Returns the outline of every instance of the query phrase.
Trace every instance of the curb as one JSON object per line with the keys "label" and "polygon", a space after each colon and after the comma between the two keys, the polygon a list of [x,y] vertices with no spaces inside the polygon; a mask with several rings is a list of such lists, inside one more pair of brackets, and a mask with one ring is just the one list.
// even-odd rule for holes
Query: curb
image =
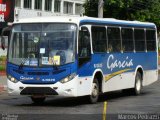
{"label": "curb", "polygon": [[7,91],[7,85],[1,85],[0,83],[0,93],[4,91]]}
{"label": "curb", "polygon": [[4,72],[0,71],[0,76],[6,76],[6,72]]}

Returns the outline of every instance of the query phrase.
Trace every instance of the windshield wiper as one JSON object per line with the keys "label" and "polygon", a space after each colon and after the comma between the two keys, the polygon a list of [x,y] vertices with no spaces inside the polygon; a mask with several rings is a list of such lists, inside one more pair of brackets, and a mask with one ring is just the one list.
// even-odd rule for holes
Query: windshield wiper
{"label": "windshield wiper", "polygon": [[19,69],[22,69],[24,65],[28,59],[29,58],[25,58],[21,63],[19,67]]}
{"label": "windshield wiper", "polygon": [[56,70],[60,70],[59,69],[57,64],[53,62],[53,68],[55,68]]}

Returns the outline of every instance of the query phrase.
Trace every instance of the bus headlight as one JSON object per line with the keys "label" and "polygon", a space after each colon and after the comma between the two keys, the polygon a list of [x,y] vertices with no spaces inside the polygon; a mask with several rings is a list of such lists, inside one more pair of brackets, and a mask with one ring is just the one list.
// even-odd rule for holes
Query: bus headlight
{"label": "bus headlight", "polygon": [[16,83],[18,82],[16,78],[12,77],[11,75],[7,75],[7,77],[11,82]]}
{"label": "bus headlight", "polygon": [[72,73],[72,74],[68,76],[60,81],[61,83],[65,83],[70,81],[74,78],[76,77],[76,73]]}

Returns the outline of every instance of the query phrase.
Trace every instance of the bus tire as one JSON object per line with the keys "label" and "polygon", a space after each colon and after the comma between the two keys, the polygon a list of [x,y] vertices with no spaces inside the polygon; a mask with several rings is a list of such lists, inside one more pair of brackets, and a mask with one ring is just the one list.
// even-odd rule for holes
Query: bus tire
{"label": "bus tire", "polygon": [[142,87],[142,76],[140,72],[138,71],[136,74],[135,80],[135,84],[133,90],[133,94],[135,95],[139,95],[141,93]]}
{"label": "bus tire", "polygon": [[98,101],[99,95],[99,84],[97,78],[94,78],[92,85],[92,88],[91,95],[87,96],[89,97],[89,102],[92,104],[96,103]]}
{"label": "bus tire", "polygon": [[31,100],[36,104],[41,104],[45,101],[45,97],[37,97],[31,96]]}

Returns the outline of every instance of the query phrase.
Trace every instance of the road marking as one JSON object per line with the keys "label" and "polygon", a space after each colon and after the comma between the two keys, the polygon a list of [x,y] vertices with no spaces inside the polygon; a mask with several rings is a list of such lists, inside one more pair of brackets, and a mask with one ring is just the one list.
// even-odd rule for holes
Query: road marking
{"label": "road marking", "polygon": [[106,116],[107,112],[106,114],[107,110],[107,101],[104,102],[103,113],[103,120],[106,120]]}

